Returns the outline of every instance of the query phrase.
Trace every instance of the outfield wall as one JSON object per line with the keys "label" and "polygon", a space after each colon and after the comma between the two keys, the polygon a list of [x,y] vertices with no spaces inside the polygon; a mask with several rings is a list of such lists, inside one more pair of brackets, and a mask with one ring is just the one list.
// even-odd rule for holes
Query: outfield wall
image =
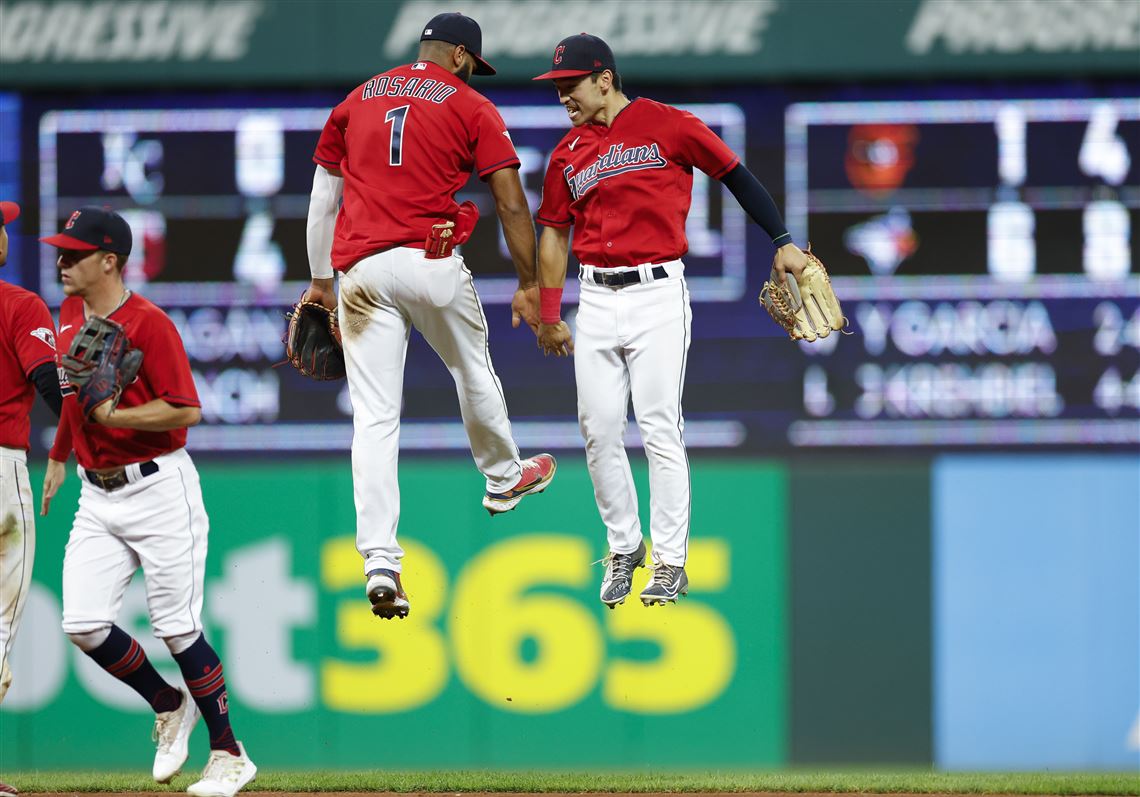
{"label": "outfield wall", "polygon": [[[413,612],[404,623],[377,621],[368,611],[353,530],[348,460],[201,465],[212,528],[205,621],[225,661],[236,730],[262,766],[271,768],[546,767],[729,767],[831,762],[933,763],[946,768],[1140,768],[1136,674],[1140,672],[1138,555],[1140,466],[1134,457],[957,457],[899,460],[693,460],[692,594],[678,605],[651,611],[631,602],[610,613],[595,598],[605,543],[582,460],[567,455],[549,492],[492,521],[480,506],[481,479],[467,459],[406,461],[401,470],[406,576]],[[60,562],[78,486],[73,475],[40,525],[35,581],[12,667],[17,679],[0,714],[0,769],[138,768],[150,760],[149,713],[134,694],[96,669],[58,631]],[[121,624],[138,635],[165,675],[177,676],[163,645],[147,634],[141,582],[127,593]],[[645,468],[637,468],[638,489],[647,496]],[[205,755],[204,732],[193,743]]]}

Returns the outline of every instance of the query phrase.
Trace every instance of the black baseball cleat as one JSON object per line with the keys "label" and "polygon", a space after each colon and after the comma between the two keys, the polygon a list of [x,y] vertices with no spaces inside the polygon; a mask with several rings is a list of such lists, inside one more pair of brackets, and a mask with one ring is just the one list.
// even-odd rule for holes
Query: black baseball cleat
{"label": "black baseball cleat", "polygon": [[608,553],[602,562],[606,567],[600,590],[600,599],[611,609],[624,602],[631,590],[633,570],[644,565],[647,550],[643,540],[639,545],[637,550],[630,554]]}
{"label": "black baseball cleat", "polygon": [[519,482],[512,488],[503,493],[486,492],[482,503],[492,517],[511,510],[526,496],[543,492],[554,477],[557,467],[556,459],[551,455],[544,453],[521,461],[522,471]]}
{"label": "black baseball cleat", "polygon": [[386,619],[398,618],[402,619],[407,617],[410,611],[410,605],[406,595],[403,591],[399,573],[388,569],[377,569],[369,572],[366,590],[369,599],[372,605],[372,611],[376,616]]}
{"label": "black baseball cleat", "polygon": [[645,606],[657,604],[663,605],[668,602],[676,602],[679,595],[687,595],[688,580],[683,566],[674,566],[656,562],[652,567],[652,576],[646,587],[640,594],[640,598]]}

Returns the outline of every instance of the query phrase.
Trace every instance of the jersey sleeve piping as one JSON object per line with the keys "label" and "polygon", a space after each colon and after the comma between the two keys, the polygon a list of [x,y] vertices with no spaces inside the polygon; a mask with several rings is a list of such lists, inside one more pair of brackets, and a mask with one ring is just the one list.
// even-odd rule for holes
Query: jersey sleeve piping
{"label": "jersey sleeve piping", "polygon": [[195,397],[176,395],[168,392],[156,397],[173,404],[181,406],[196,407],[201,407],[201,403],[199,399]]}
{"label": "jersey sleeve piping", "polygon": [[30,366],[25,369],[25,375],[26,377],[30,376],[33,371],[41,365],[50,361],[54,361],[56,355],[52,354],[46,354],[33,362]]}
{"label": "jersey sleeve piping", "polygon": [[566,228],[571,226],[573,222],[572,218],[564,220],[559,220],[551,219],[541,215],[537,216],[538,223],[549,227]]}
{"label": "jersey sleeve piping", "polygon": [[516,157],[512,157],[501,161],[485,168],[479,171],[478,176],[482,178],[495,171],[505,168],[520,166],[522,162]]}
{"label": "jersey sleeve piping", "polygon": [[336,162],[324,159],[316,155],[314,155],[312,159],[317,164],[322,166],[326,166],[339,169],[339,162]]}
{"label": "jersey sleeve piping", "polygon": [[709,175],[711,178],[718,180],[723,177],[740,163],[740,159],[738,156],[734,156],[728,164]]}

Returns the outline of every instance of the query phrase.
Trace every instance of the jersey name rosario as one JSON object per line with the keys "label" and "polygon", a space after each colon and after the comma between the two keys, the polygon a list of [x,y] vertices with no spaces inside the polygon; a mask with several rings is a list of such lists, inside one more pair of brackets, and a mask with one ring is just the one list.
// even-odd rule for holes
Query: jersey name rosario
{"label": "jersey name rosario", "polygon": [[442,81],[430,78],[423,79],[404,75],[382,75],[371,79],[364,84],[361,97],[362,101],[380,97],[409,97],[441,104],[456,92],[457,88]]}

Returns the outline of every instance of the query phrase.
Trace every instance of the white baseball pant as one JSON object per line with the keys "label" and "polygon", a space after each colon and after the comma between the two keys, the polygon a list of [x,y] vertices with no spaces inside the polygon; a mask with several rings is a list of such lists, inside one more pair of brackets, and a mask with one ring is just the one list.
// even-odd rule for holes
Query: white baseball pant
{"label": "white baseball pant", "polygon": [[200,632],[209,524],[202,497],[198,472],[185,448],[155,458],[159,471],[142,477],[137,464],[126,467],[130,484],[109,492],[89,482],[81,466],[77,469],[82,486],[76,515],[65,553],[63,569],[63,630],[69,634],[84,634],[107,627],[117,621],[127,587],[140,564],[143,570],[149,618],[156,637],[166,639]]}
{"label": "white baseball pant", "polygon": [[650,481],[650,532],[655,560],[670,565],[685,565],[690,523],[690,472],[683,437],[682,397],[691,329],[691,311],[683,264],[678,260],[661,264],[669,276],[654,281],[649,266],[635,267],[646,281],[620,288],[603,287],[589,280],[593,267],[585,264],[580,274],[581,290],[576,323],[574,357],[580,427],[586,443],[586,459],[600,515],[606,527],[611,552],[632,554],[643,540],[638,511],[638,500],[624,443],[630,397],[648,461]]}
{"label": "white baseball pant", "polygon": [[521,477],[520,455],[510,429],[505,398],[490,358],[486,319],[470,272],[459,255],[438,259],[426,259],[422,250],[399,246],[363,259],[340,277],[339,314],[354,421],[352,467],[357,523],[357,547],[363,558],[365,573],[378,568],[400,571],[403,552],[397,541],[399,498],[397,467],[405,358],[411,326],[417,328],[448,368],[455,382],[463,420],[475,463],[486,479],[487,491],[499,493],[513,488]]}
{"label": "white baseball pant", "polygon": [[0,702],[2,702],[12,679],[8,659],[26,602],[31,582],[35,548],[35,529],[33,496],[26,464],[25,450],[0,446]]}

